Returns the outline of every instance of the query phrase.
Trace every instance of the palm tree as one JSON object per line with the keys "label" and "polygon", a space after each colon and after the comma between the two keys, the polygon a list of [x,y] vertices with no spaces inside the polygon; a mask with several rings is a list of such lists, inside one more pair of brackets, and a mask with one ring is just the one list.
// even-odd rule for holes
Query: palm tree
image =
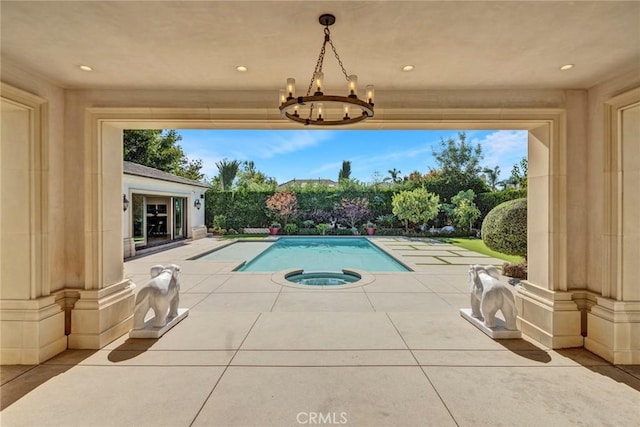
{"label": "palm tree", "polygon": [[350,178],[351,170],[351,162],[346,160],[342,162],[342,168],[339,172],[339,175],[338,180],[340,181],[344,179],[348,179]]}
{"label": "palm tree", "polygon": [[240,164],[237,160],[229,161],[226,158],[216,163],[219,173],[219,177],[221,184],[223,190],[230,190],[232,186],[234,180],[239,170]]}
{"label": "palm tree", "polygon": [[488,168],[484,168],[483,171],[484,176],[487,183],[490,187],[491,187],[492,191],[496,191],[496,186],[497,186],[500,173],[500,166],[496,166],[492,169]]}
{"label": "palm tree", "polygon": [[389,175],[390,173],[391,180],[393,183],[397,183],[402,181],[402,179],[400,177],[401,171],[396,169],[396,168],[391,169],[393,170],[388,170]]}

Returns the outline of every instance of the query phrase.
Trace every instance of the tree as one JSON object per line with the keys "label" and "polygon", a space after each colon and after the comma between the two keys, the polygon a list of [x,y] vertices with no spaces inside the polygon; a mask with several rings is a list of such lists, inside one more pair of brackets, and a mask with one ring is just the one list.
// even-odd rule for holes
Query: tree
{"label": "tree", "polygon": [[201,180],[204,176],[201,172],[202,160],[189,160],[178,142],[183,138],[174,130],[157,130],[147,129],[145,130],[124,130],[123,135],[123,160],[129,161],[194,180]]}
{"label": "tree", "polygon": [[181,172],[176,174],[178,175],[192,180],[199,181],[204,180],[204,175],[201,171],[202,167],[202,159],[193,160],[189,160],[185,157],[186,158],[181,159],[181,167],[180,165]]}
{"label": "tree", "polygon": [[370,211],[368,205],[368,200],[362,197],[353,199],[343,198],[340,204],[336,206],[335,210],[339,217],[345,220],[351,228],[355,228],[358,222],[370,215]]}
{"label": "tree", "polygon": [[441,151],[433,151],[433,155],[438,165],[438,169],[446,175],[457,174],[472,177],[477,177],[481,169],[479,163],[483,156],[481,147],[478,143],[475,148],[466,142],[466,132],[459,132],[457,141],[450,137],[445,141],[442,137],[440,143]]}
{"label": "tree", "polygon": [[258,170],[257,169],[253,161],[243,161],[241,165],[242,169],[237,173],[237,187],[242,190],[249,191],[273,191],[276,189],[277,185],[275,178],[267,177],[266,174]]}
{"label": "tree", "polygon": [[339,172],[338,181],[349,179],[351,174],[351,162],[346,160],[342,162],[342,167],[340,171]]}
{"label": "tree", "polygon": [[527,157],[523,157],[518,164],[514,165],[511,172],[510,182],[514,185],[515,188],[527,188],[528,163]]}
{"label": "tree", "polygon": [[488,191],[488,187],[484,180],[476,176],[471,176],[463,174],[454,173],[446,175],[443,171],[439,170],[430,172],[424,180],[424,186],[428,191],[439,195],[442,202],[451,202],[452,198],[461,191],[465,191],[471,189],[476,194],[480,194]]}
{"label": "tree", "polygon": [[421,186],[423,186],[425,182],[431,174],[431,171],[428,175],[424,175],[420,172],[416,170],[416,171],[411,172],[407,178],[407,182],[416,186],[416,187]]}
{"label": "tree", "polygon": [[266,204],[267,209],[277,218],[283,223],[286,224],[297,215],[297,198],[295,194],[290,192],[277,192],[267,199]]}
{"label": "tree", "polygon": [[421,222],[425,223],[430,220],[435,218],[439,212],[440,204],[438,195],[430,193],[424,188],[418,188],[411,191],[405,190],[393,195],[392,202],[392,210],[393,214],[405,223],[405,230],[408,231],[408,222],[417,223]]}
{"label": "tree", "polygon": [[229,161],[226,158],[218,162],[216,162],[216,166],[219,172],[218,176],[220,181],[221,186],[223,190],[229,190],[232,188],[233,182],[238,172],[240,164],[237,160]]}
{"label": "tree", "polygon": [[483,173],[486,183],[488,184],[492,191],[496,191],[496,188],[500,174],[500,167],[496,165],[493,169],[489,168],[484,168]]}
{"label": "tree", "polygon": [[392,183],[398,183],[402,182],[402,178],[400,177],[401,171],[396,169],[397,168],[392,168],[394,169],[388,170],[389,176],[390,174],[390,179]]}
{"label": "tree", "polygon": [[465,191],[461,191],[455,196],[451,200],[454,207],[453,213],[456,220],[456,225],[460,228],[464,228],[468,225],[470,230],[471,230],[473,222],[481,216],[481,212],[473,201],[475,198],[475,194],[472,189]]}

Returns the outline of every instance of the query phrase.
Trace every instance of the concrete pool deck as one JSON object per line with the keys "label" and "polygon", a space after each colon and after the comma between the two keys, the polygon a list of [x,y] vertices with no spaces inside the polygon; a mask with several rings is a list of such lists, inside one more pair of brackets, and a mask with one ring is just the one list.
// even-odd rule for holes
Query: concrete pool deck
{"label": "concrete pool deck", "polygon": [[182,267],[181,305],[190,309],[190,316],[158,340],[131,340],[124,336],[100,350],[69,350],[38,366],[2,366],[0,425],[167,426],[268,426],[303,425],[496,426],[636,425],[640,419],[640,366],[614,366],[583,349],[550,350],[526,339],[493,341],[461,317],[457,310],[468,306],[467,264],[501,264],[501,261],[449,245],[416,240],[379,237],[374,241],[416,271],[378,274],[370,285],[344,289],[300,289],[273,284],[270,273],[233,273],[238,261],[202,262],[187,259],[225,243],[210,238],[124,263],[127,276],[140,286],[147,281],[151,265],[175,263]]}

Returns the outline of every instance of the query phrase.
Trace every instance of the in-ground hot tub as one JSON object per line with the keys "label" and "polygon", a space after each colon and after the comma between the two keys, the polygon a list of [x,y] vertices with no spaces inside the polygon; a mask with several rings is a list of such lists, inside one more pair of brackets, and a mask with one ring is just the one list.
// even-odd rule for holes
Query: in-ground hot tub
{"label": "in-ground hot tub", "polygon": [[272,282],[282,286],[311,290],[323,290],[328,291],[329,289],[361,287],[369,284],[375,282],[375,276],[367,271],[349,268],[338,271],[324,271],[295,269],[283,270],[272,274],[271,279]]}
{"label": "in-ground hot tub", "polygon": [[360,280],[361,276],[354,272],[348,271],[344,271],[340,273],[336,272],[312,272],[306,273],[303,271],[296,271],[285,275],[285,279],[290,282],[301,285],[320,286],[335,286],[351,284]]}

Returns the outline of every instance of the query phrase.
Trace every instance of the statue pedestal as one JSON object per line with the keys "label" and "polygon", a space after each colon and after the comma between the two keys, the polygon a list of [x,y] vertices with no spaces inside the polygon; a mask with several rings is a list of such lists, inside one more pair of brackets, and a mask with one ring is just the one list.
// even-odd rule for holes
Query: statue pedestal
{"label": "statue pedestal", "polygon": [[471,315],[472,311],[471,309],[460,309],[460,315],[487,335],[493,339],[521,339],[521,331],[517,330],[509,330],[505,329],[505,323],[503,320],[496,317],[496,328],[488,328],[481,319],[476,318]]}
{"label": "statue pedestal", "polygon": [[185,308],[184,309],[178,308],[178,315],[169,322],[164,326],[160,328],[152,327],[155,317],[148,320],[144,323],[144,328],[131,330],[129,334],[129,338],[155,339],[159,338],[176,325],[182,320],[188,316],[189,310]]}

